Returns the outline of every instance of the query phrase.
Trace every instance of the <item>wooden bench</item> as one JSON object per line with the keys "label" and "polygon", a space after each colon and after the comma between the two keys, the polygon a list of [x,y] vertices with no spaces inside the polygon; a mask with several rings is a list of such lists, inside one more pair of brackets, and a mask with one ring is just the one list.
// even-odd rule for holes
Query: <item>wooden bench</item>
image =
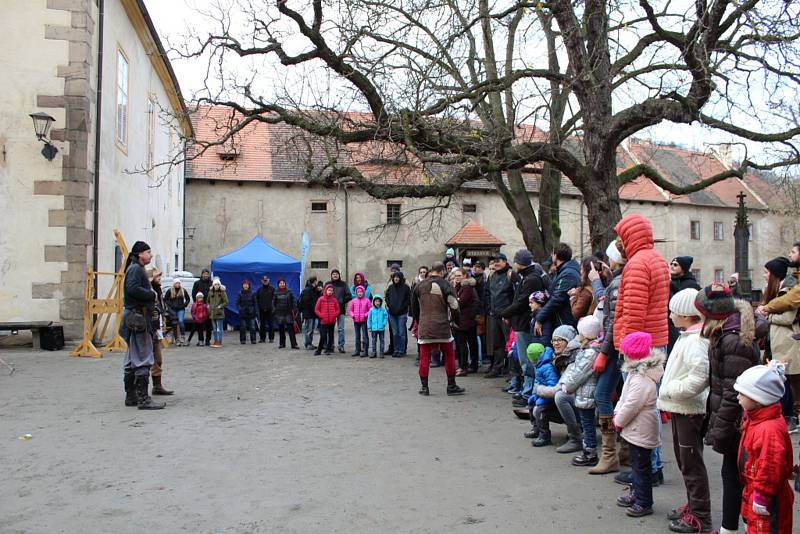
{"label": "wooden bench", "polygon": [[33,321],[31,322],[0,322],[0,331],[10,331],[14,334],[21,330],[29,330],[32,332],[33,344],[33,349],[41,349],[40,334],[40,329],[46,328],[52,326],[53,322],[51,321]]}

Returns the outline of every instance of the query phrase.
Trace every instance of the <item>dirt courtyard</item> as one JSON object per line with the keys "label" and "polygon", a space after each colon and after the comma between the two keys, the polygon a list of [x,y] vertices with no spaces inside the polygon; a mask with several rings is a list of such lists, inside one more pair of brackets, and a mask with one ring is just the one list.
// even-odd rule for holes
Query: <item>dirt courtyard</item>
{"label": "dirt courtyard", "polygon": [[[535,528],[555,532],[667,532],[666,511],[686,501],[667,431],[665,435],[665,485],[654,490],[656,515],[632,520],[613,502],[623,489],[608,476],[589,476],[551,448],[535,449],[521,436],[529,425],[511,414],[510,396],[500,391],[503,381],[475,376],[458,379],[468,392],[462,397],[446,397],[444,370],[432,369],[430,398],[419,397],[413,356],[402,359],[351,359],[350,354],[316,357],[308,350],[277,350],[277,344],[239,345],[237,335],[228,333],[225,348],[172,348],[166,351],[164,385],[177,391],[163,411],[147,412],[123,406],[121,354],[111,354],[101,359],[71,358],[66,353],[3,348],[0,356],[18,369],[11,377],[0,367],[0,526],[2,533],[153,532],[241,533],[384,532],[524,532]],[[715,522],[718,527],[720,498],[719,455],[707,449]],[[565,428],[554,425],[554,440],[561,442]]]}

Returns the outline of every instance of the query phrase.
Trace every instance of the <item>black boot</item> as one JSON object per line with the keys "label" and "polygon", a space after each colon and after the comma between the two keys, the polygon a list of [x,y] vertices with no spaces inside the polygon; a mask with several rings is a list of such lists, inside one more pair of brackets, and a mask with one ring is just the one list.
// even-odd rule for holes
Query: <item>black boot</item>
{"label": "black boot", "polygon": [[539,436],[535,439],[531,443],[533,447],[542,447],[547,446],[552,444],[551,438],[551,434],[549,426],[549,417],[545,412],[541,416],[539,428]]}
{"label": "black boot", "polygon": [[[531,415],[531,419],[532,429],[524,434],[525,439],[535,439],[539,437],[540,431],[538,421]],[[532,414],[533,410],[531,408],[531,414]]]}
{"label": "black boot", "polygon": [[597,465],[599,461],[598,454],[597,456],[596,448],[584,448],[581,454],[572,459],[571,463],[573,466],[584,467],[592,467]]}
{"label": "black boot", "polygon": [[419,394],[425,396],[429,396],[428,378],[426,377],[420,377],[421,385],[421,389],[419,390]]}
{"label": "black boot", "polygon": [[137,401],[135,385],[135,377],[134,373],[132,369],[124,369],[124,384],[126,396],[125,399],[125,406],[137,406]]}
{"label": "black boot", "polygon": [[448,383],[446,391],[447,395],[451,396],[456,395],[461,395],[465,393],[465,388],[460,387],[456,384],[455,377],[448,377]]}
{"label": "black boot", "polygon": [[149,373],[148,375],[135,376],[135,384],[138,409],[143,410],[151,410],[162,409],[165,407],[165,403],[154,403],[148,393],[149,381]]}

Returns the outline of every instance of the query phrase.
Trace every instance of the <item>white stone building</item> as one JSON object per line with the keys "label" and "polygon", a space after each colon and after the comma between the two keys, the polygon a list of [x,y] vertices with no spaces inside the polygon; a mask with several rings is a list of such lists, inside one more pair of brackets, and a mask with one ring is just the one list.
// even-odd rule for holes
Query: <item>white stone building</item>
{"label": "white stone building", "polygon": [[[212,258],[238,247],[257,234],[287,254],[300,258],[303,232],[308,232],[310,244],[305,271],[327,279],[330,268],[339,268],[350,280],[356,271],[366,272],[368,280],[386,280],[388,264],[400,262],[407,274],[416,272],[417,267],[443,258],[446,242],[471,218],[504,243],[502,251],[510,256],[525,243],[502,199],[488,183],[470,183],[452,198],[448,208],[437,212],[437,216],[412,225],[412,216],[398,218],[432,202],[428,199],[375,200],[359,190],[344,187],[334,190],[307,185],[303,165],[286,154],[286,126],[259,124],[244,130],[235,142],[236,150],[216,146],[187,164],[187,227],[195,228],[193,240],[187,241],[187,267],[194,272],[209,265]],[[658,249],[668,260],[677,255],[695,256],[693,268],[701,283],[727,279],[734,270],[734,246],[733,233],[738,193],[744,192],[752,225],[750,263],[754,289],[762,287],[761,266],[776,255],[785,255],[798,234],[795,221],[775,213],[776,193],[766,182],[752,175],[743,180],[729,179],[686,197],[673,196],[642,177],[620,189],[623,214],[639,212],[652,220]],[[675,147],[659,146],[641,140],[621,147],[618,159],[620,170],[638,163],[648,163],[679,184],[689,184],[723,171],[730,164],[724,153],[702,154]],[[588,224],[580,194],[565,178],[562,185],[560,212],[562,240],[572,245],[578,257],[592,252],[588,245]],[[192,116],[198,138],[215,141],[216,126],[227,121],[228,108],[203,108]],[[533,174],[525,178],[533,205],[538,210],[538,177]]]}
{"label": "white stone building", "polygon": [[[129,246],[137,239],[149,241],[156,255],[156,265],[167,271],[183,266],[183,165],[146,171],[154,163],[166,161],[183,150],[182,137],[191,133],[179,86],[142,0],[12,0],[4,4],[5,14],[0,21],[0,47],[4,50],[0,108],[0,206],[4,223],[0,238],[0,321],[50,320],[64,323],[68,337],[80,332],[87,267],[110,273],[120,262],[112,229],[120,229]],[[29,113],[44,112],[55,118],[48,136],[58,152],[50,162],[42,156]],[[111,279],[102,279],[98,292],[104,296]]]}

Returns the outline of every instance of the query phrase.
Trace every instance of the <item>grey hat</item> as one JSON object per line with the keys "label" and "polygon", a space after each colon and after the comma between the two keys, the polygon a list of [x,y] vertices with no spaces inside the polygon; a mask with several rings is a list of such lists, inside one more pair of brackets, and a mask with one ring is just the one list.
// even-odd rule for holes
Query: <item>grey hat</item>
{"label": "grey hat", "polygon": [[496,260],[500,260],[507,261],[507,256],[499,251],[491,256],[491,259]]}
{"label": "grey hat", "polygon": [[734,389],[739,392],[764,406],[768,406],[779,402],[785,393],[784,378],[784,368],[782,364],[776,362],[769,365],[760,365],[754,366],[744,371],[737,379],[734,385]]}
{"label": "grey hat", "polygon": [[525,249],[519,249],[514,256],[513,262],[520,265],[525,266],[529,266],[534,263],[533,256],[531,252]]}
{"label": "grey hat", "polygon": [[568,342],[572,341],[576,336],[577,332],[573,326],[567,325],[561,325],[555,329],[552,335],[552,338],[558,338],[563,339]]}

